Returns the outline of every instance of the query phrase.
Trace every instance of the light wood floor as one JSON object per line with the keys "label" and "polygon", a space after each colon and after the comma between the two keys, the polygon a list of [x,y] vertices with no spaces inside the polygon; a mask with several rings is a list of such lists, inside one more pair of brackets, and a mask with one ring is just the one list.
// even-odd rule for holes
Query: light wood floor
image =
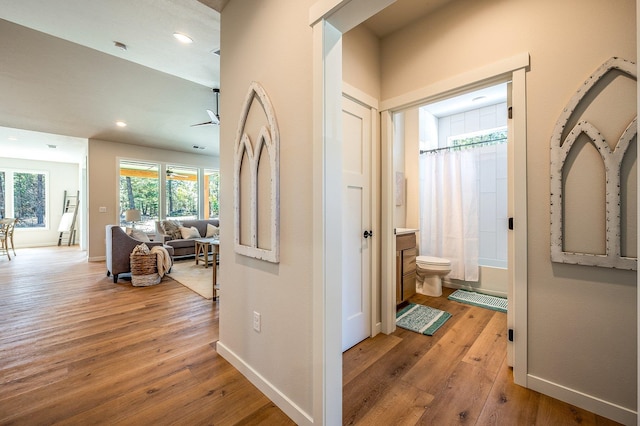
{"label": "light wood floor", "polygon": [[134,288],[127,280],[115,284],[107,277],[104,263],[87,263],[84,253],[73,247],[54,247],[43,249],[19,249],[10,262],[5,257],[0,259],[0,424],[33,425],[56,424],[85,425],[95,424],[168,425],[214,425],[254,424],[293,425],[290,419],[215,351],[218,334],[218,304],[206,300],[174,281],[166,279],[158,286]]}
{"label": "light wood floor", "polygon": [[[218,334],[218,305],[204,299],[170,279],[149,288],[133,288],[127,280],[115,284],[105,276],[105,263],[89,263],[77,248],[53,247],[41,249],[19,249],[16,257],[0,259],[0,425],[87,424],[178,425],[289,425],[294,423],[215,351]],[[617,423],[513,384],[510,371],[505,364],[505,315],[439,298],[415,297],[413,301],[449,311],[453,316],[432,338],[399,329],[394,334],[366,340],[344,354],[344,423],[363,425],[475,425],[609,425]]]}
{"label": "light wood floor", "polygon": [[425,336],[399,328],[392,335],[379,335],[357,345],[343,354],[343,424],[366,425],[550,425],[617,425],[617,423],[528,389],[513,384],[512,370],[506,365],[506,314],[451,301],[446,298],[454,290],[443,288],[443,296],[436,298],[416,294],[410,301],[450,312],[453,316],[432,336]]}

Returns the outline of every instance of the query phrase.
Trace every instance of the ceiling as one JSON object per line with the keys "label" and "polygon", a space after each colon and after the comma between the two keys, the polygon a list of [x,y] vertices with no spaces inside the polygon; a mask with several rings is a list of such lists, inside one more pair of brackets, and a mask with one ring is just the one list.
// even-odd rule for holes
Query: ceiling
{"label": "ceiling", "polygon": [[[19,0],[0,0],[0,51],[3,57],[0,72],[0,93],[4,94],[0,108],[0,145],[4,156],[35,159],[40,152],[46,159],[63,158],[65,154],[82,158],[85,154],[78,149],[79,140],[91,138],[210,155],[219,155],[219,127],[215,125],[191,126],[209,120],[207,109],[215,111],[216,105],[212,89],[220,87],[220,56],[214,53],[220,49],[220,10],[231,0]],[[364,24],[381,38],[452,0],[399,0]],[[185,46],[173,38],[174,31],[187,34],[195,41]],[[114,124],[120,119],[128,125],[121,129]],[[126,51],[116,47],[115,42],[126,44]],[[72,137],[66,145],[64,136]]]}
{"label": "ceiling", "polygon": [[[216,105],[212,88],[219,88],[219,55],[213,53],[220,48],[220,14],[197,0],[111,0],[107,2],[96,0],[0,0],[0,51],[3,57],[0,72],[0,93],[4,94],[0,108],[0,144],[6,156],[25,158],[17,154],[32,144],[29,156],[33,159],[37,148],[47,145],[48,133],[86,139],[91,138],[218,156],[219,127],[214,125],[191,127],[191,125],[208,121],[207,109],[215,111]],[[181,44],[173,36],[174,31],[189,35],[195,41],[188,45]],[[57,150],[65,151],[64,139],[56,136]],[[72,139],[70,153],[77,153],[77,141]],[[127,50],[121,50],[114,45],[115,41],[126,44]],[[126,121],[127,126],[121,129],[114,124],[118,120]],[[40,133],[19,132],[13,129],[30,130]],[[193,149],[194,144],[205,149]],[[52,149],[47,147],[46,151],[50,156]]]}
{"label": "ceiling", "polygon": [[383,38],[407,25],[418,20],[439,8],[443,5],[453,0],[398,0],[368,20],[363,24],[379,38]]}

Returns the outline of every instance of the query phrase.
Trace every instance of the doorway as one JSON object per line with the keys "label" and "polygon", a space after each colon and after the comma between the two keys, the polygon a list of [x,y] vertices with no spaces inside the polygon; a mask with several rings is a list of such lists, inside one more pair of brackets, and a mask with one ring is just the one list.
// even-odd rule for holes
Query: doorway
{"label": "doorway", "polygon": [[[393,176],[404,178],[400,189],[396,183],[393,210],[394,228],[417,229],[418,255],[443,258],[451,262],[451,271],[443,281],[443,286],[509,298],[509,278],[510,274],[508,226],[510,217],[508,206],[514,204],[509,198],[509,186],[514,186],[508,172],[514,168],[508,161],[508,150],[513,148],[513,139],[509,140],[510,121],[508,117],[510,84],[503,82],[449,96],[439,96],[435,101],[420,103],[393,113]],[[459,205],[465,205],[465,211],[460,211]]]}
{"label": "doorway", "polygon": [[382,246],[382,259],[386,259],[382,266],[382,282],[386,283],[382,293],[382,330],[389,333],[395,324],[395,293],[392,285],[395,266],[395,249],[392,238],[395,213],[393,203],[395,192],[393,149],[394,115],[414,107],[439,101],[460,93],[466,93],[500,83],[508,82],[507,97],[509,121],[508,136],[510,147],[508,151],[508,179],[511,183],[508,188],[508,215],[514,228],[508,232],[508,277],[507,295],[510,302],[507,321],[510,336],[519,336],[509,342],[508,353],[509,365],[514,366],[514,383],[527,387],[527,353],[526,349],[527,331],[527,302],[526,293],[527,271],[527,195],[526,172],[526,68],[529,63],[528,54],[518,56],[471,71],[464,75],[411,92],[401,97],[381,102],[381,158],[383,205],[381,221],[385,230],[385,223],[389,230],[388,242]]}

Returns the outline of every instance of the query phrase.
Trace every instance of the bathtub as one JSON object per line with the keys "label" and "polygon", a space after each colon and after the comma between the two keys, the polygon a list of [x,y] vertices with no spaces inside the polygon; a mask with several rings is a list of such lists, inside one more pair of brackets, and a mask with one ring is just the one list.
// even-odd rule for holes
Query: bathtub
{"label": "bathtub", "polygon": [[473,282],[454,279],[450,279],[446,276],[443,280],[443,286],[456,289],[462,289],[502,297],[507,297],[508,287],[508,270],[504,268],[489,266],[479,266],[479,282]]}

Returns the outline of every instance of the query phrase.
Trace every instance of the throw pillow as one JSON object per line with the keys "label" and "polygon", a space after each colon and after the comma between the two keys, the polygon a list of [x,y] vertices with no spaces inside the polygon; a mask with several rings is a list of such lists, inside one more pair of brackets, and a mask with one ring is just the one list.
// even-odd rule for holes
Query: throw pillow
{"label": "throw pillow", "polygon": [[182,226],[179,227],[181,233],[181,237],[184,239],[196,238],[200,238],[200,236],[199,232],[196,227],[187,228]]}
{"label": "throw pillow", "polygon": [[132,229],[131,232],[130,236],[140,241],[147,242],[151,241],[150,240],[146,233],[140,230],[134,229]]}
{"label": "throw pillow", "polygon": [[162,220],[161,225],[164,234],[168,235],[172,239],[181,239],[182,237],[180,230],[181,223],[177,221],[169,220]]}
{"label": "throw pillow", "polygon": [[207,224],[207,228],[205,237],[207,238],[218,237],[219,235],[219,228],[211,224]]}

